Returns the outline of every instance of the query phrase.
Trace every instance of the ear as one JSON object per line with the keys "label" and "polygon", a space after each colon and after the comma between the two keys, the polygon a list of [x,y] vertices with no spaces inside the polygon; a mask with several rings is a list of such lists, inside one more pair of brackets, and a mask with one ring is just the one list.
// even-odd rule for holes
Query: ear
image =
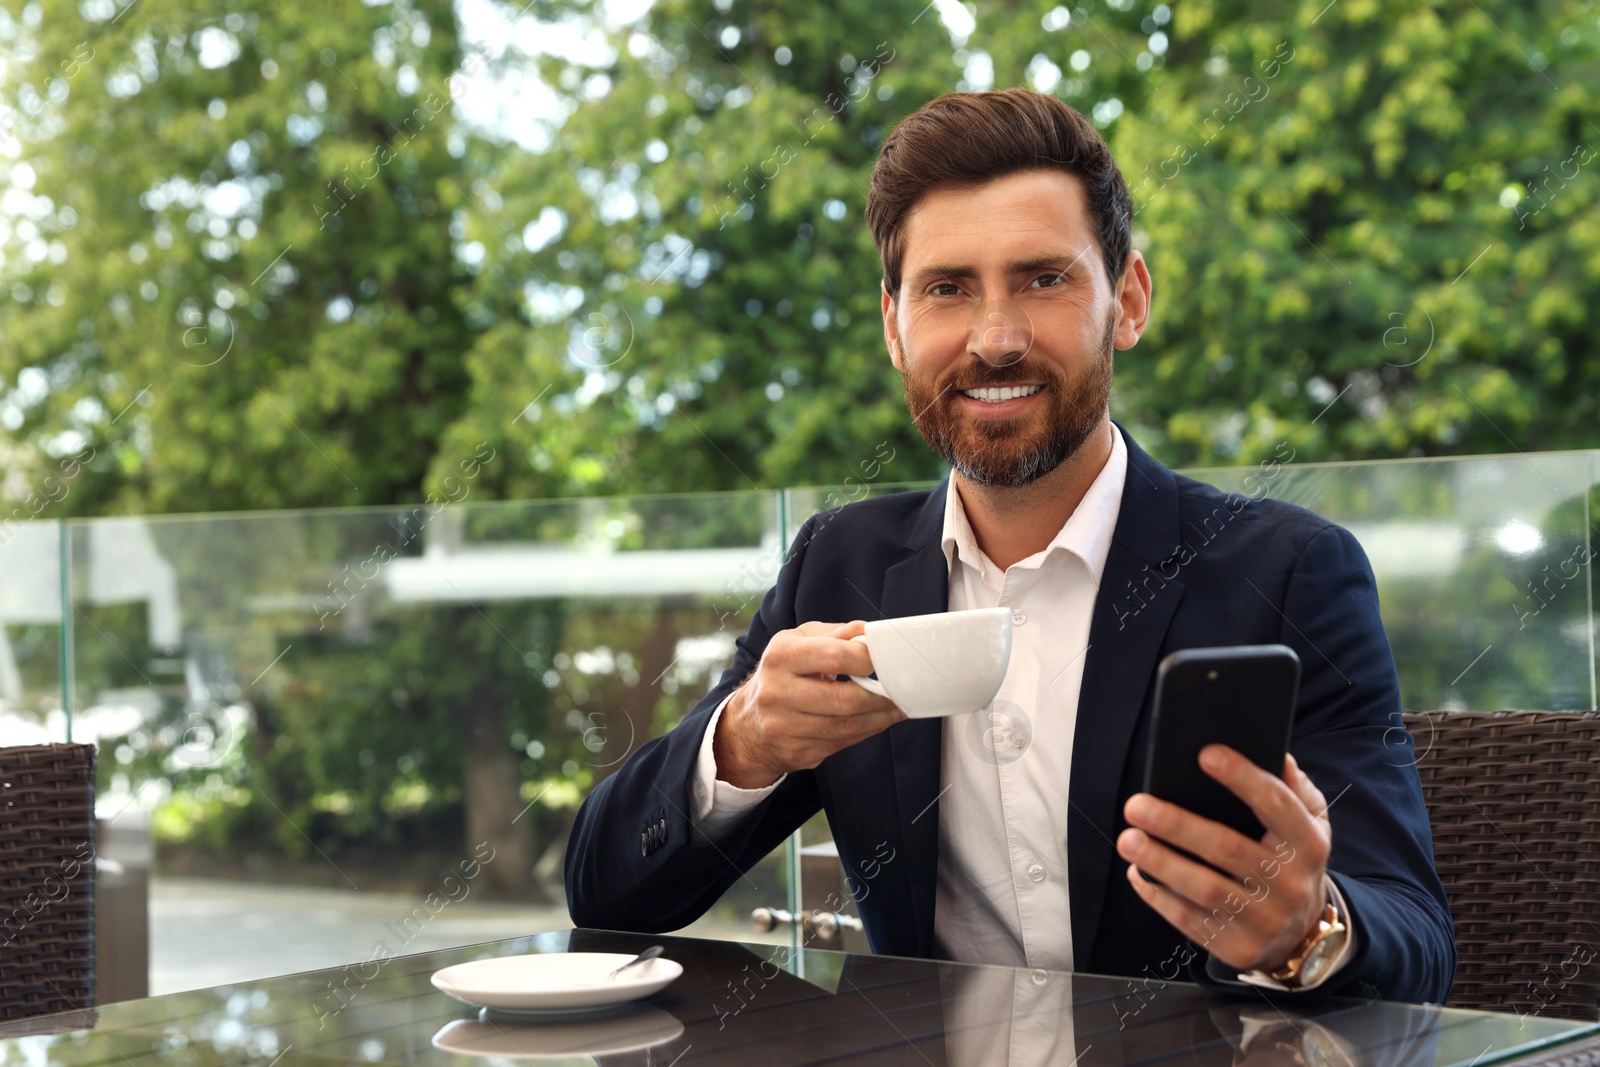
{"label": "ear", "polygon": [[884,286],[880,282],[881,302],[885,342],[890,354],[893,366],[900,371],[904,371],[900,341],[896,317],[896,302]]}
{"label": "ear", "polygon": [[1118,305],[1118,319],[1113,341],[1115,349],[1126,350],[1135,346],[1147,326],[1152,297],[1152,282],[1142,254],[1136,250],[1130,250],[1127,264],[1119,281],[1115,299]]}

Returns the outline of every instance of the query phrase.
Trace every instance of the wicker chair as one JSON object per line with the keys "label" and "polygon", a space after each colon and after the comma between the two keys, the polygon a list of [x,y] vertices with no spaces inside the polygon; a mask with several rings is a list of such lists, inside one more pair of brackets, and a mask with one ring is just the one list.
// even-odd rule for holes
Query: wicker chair
{"label": "wicker chair", "polygon": [[87,744],[57,744],[0,748],[0,1021],[55,1012],[90,1009],[94,1003],[94,862],[93,839],[95,748]]}
{"label": "wicker chair", "polygon": [[1450,1006],[1593,1020],[1600,1017],[1600,823],[1600,712],[1519,712],[1435,712],[1406,714],[1405,722],[1415,739],[1419,772],[1432,827],[1435,861],[1450,901],[1460,961],[1449,999]]}

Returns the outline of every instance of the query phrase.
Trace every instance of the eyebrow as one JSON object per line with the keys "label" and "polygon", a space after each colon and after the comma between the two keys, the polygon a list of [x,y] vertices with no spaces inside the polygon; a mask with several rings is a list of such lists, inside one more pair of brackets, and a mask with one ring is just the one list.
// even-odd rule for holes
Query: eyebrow
{"label": "eyebrow", "polygon": [[[1061,267],[1063,274],[1088,256],[1088,249],[1071,256],[1065,253],[1041,255],[1013,261],[1006,265],[1006,274],[1015,275],[1053,267]],[[970,264],[950,264],[924,267],[912,272],[907,284],[918,288],[935,278],[969,279],[977,277],[978,270]]]}

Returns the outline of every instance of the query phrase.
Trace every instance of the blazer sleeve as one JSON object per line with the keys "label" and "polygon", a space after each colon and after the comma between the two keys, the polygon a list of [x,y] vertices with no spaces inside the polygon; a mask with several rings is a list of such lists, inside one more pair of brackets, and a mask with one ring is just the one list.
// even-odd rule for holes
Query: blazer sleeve
{"label": "blazer sleeve", "polygon": [[1457,960],[1448,902],[1434,867],[1430,826],[1417,770],[1413,741],[1402,722],[1398,677],[1379,614],[1376,584],[1364,552],[1349,531],[1330,525],[1309,540],[1290,572],[1278,603],[1281,616],[1280,640],[1294,649],[1302,661],[1302,681],[1291,753],[1329,802],[1332,845],[1327,870],[1348,903],[1355,933],[1355,950],[1342,968],[1314,992],[1272,994],[1290,998],[1326,993],[1443,1004],[1448,995]]}
{"label": "blazer sleeve", "polygon": [[719,681],[675,729],[640,746],[613,775],[601,782],[581,804],[565,853],[564,877],[569,913],[578,927],[660,933],[678,929],[701,917],[732,884],[822,807],[813,771],[792,772],[758,806],[712,841],[693,827],[693,788],[699,749],[714,710],[754,672],[773,634],[797,626],[795,606],[805,555],[819,517],[813,515],[800,530],[772,588],[766,594],[746,634],[735,641],[735,657]]}

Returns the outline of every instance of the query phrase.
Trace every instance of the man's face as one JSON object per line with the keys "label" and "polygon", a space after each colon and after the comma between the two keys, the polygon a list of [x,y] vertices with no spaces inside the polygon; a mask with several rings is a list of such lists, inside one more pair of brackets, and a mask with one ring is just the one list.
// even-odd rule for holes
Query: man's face
{"label": "man's face", "polygon": [[1114,347],[1130,348],[1143,328],[1149,289],[1126,300],[1123,293],[1148,277],[1136,252],[1116,293],[1110,287],[1079,180],[1063,172],[1043,169],[1019,173],[975,186],[939,189],[928,193],[906,217],[901,290],[897,299],[884,295],[885,333],[915,424],[929,444],[965,478],[977,484],[1012,487],[1028,484],[1055,469],[1087,440],[1107,416]]}

